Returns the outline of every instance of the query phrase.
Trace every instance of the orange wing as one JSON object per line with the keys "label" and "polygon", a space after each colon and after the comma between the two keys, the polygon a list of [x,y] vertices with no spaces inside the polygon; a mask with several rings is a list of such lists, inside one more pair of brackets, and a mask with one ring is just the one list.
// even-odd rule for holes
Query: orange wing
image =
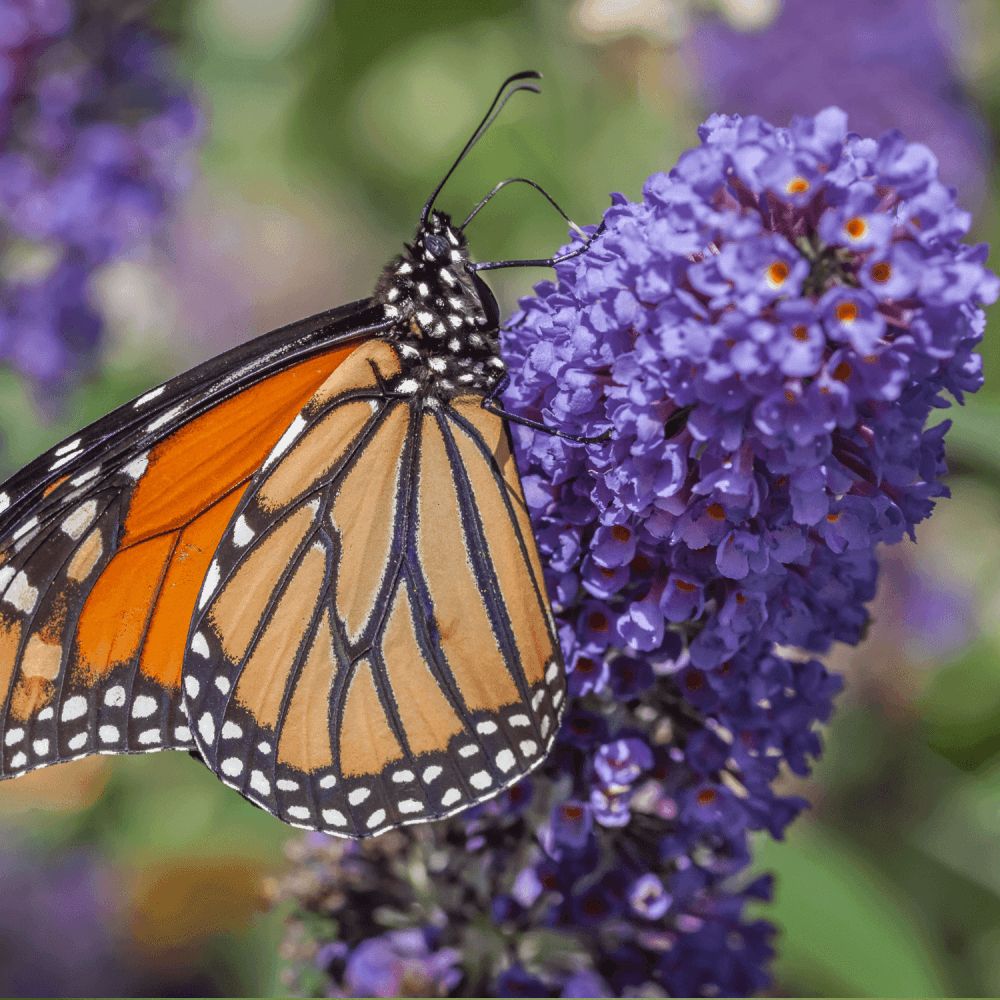
{"label": "orange wing", "polygon": [[219,541],[252,476],[316,390],[355,349],[366,329],[356,304],[263,337],[147,393],[43,456],[0,488],[0,687],[3,697],[0,725],[0,777],[16,776],[34,768],[94,753],[123,753],[194,747],[179,692],[185,640],[203,578]]}

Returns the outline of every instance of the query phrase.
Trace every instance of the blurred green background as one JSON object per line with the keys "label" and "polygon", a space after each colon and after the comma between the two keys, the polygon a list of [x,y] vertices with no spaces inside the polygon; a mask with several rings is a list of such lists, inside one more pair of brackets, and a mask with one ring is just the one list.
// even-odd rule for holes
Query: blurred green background
{"label": "blurred green background", "polygon": [[[464,213],[502,177],[523,174],[542,184],[580,225],[597,221],[613,189],[637,199],[644,178],[696,144],[695,126],[714,109],[705,104],[688,42],[694,25],[710,8],[648,2],[332,3],[327,0],[169,0],[160,6],[160,25],[176,35],[184,72],[194,81],[210,122],[199,178],[168,251],[118,264],[102,274],[94,292],[112,321],[101,375],[80,388],[57,421],[25,421],[32,400],[12,375],[0,373],[1,461],[7,474],[65,435],[153,384],[248,337],[370,292],[380,267],[413,232],[419,210],[508,73],[532,67],[544,73],[543,95],[519,95],[449,184],[439,206]],[[759,835],[756,868],[777,873],[776,902],[757,911],[780,926],[774,995],[1000,995],[1000,385],[1000,314],[994,306],[984,348],[987,385],[955,419],[949,442],[952,500],[944,502],[917,537],[889,554],[868,642],[829,658],[849,679],[813,778],[782,785],[814,802],[781,845]],[[130,759],[98,757],[25,777],[0,789],[0,840],[47,857],[80,851],[100,860],[117,947],[148,995],[281,995],[282,913],[264,913],[262,883],[280,863],[290,830],[245,802],[184,754],[156,754]],[[993,2],[944,3],[951,24],[955,81],[989,126],[970,242],[1000,240],[992,135],[1000,122],[1000,9]],[[562,241],[566,227],[538,194],[517,185],[496,199],[469,229],[478,260],[544,256]],[[545,272],[500,272],[493,281],[505,313]],[[745,4],[715,11],[742,29],[768,23],[773,6]],[[940,619],[919,614],[927,594]],[[804,91],[802,112],[820,109]],[[19,899],[3,903],[16,916]]]}

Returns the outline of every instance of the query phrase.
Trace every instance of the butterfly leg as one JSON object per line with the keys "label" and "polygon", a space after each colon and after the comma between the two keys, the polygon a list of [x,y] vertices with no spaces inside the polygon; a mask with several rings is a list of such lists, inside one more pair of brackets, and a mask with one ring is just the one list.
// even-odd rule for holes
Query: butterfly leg
{"label": "butterfly leg", "polygon": [[592,444],[603,443],[609,440],[611,436],[611,428],[598,436],[591,436],[575,435],[549,426],[544,423],[510,413],[504,409],[499,397],[510,383],[510,373],[506,373],[488,395],[484,396],[481,404],[482,408],[501,417],[507,421],[519,424],[558,437],[580,444]]}
{"label": "butterfly leg", "polygon": [[490,262],[471,263],[466,265],[468,270],[474,272],[504,268],[536,266],[541,267],[550,267],[581,255],[589,249],[592,244],[606,229],[606,223],[603,219],[596,231],[588,237],[584,243],[562,254],[548,258]]}

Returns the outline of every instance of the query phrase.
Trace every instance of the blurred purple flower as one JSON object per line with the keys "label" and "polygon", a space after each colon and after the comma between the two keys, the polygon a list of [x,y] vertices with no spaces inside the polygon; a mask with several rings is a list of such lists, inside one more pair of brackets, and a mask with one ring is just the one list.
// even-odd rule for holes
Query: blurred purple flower
{"label": "blurred purple flower", "polygon": [[452,948],[433,952],[429,949],[424,935],[420,930],[412,929],[392,932],[362,941],[347,960],[343,979],[354,997],[446,996],[462,976],[454,967],[461,956]]}
{"label": "blurred purple flower", "polygon": [[572,975],[566,982],[560,995],[564,998],[598,998],[610,995],[610,988],[608,983],[599,975],[591,971],[583,971]]}
{"label": "blurred purple flower", "polygon": [[904,651],[918,663],[940,663],[953,657],[972,641],[977,631],[977,604],[973,587],[942,579],[934,573],[932,567],[921,563],[914,555],[885,549],[879,555],[881,581],[879,599],[882,606],[877,616],[888,633],[886,640]]}
{"label": "blurred purple flower", "polygon": [[174,77],[163,40],[144,23],[150,2],[116,6],[95,0],[6,0],[0,10],[0,219],[3,225],[2,249],[34,247],[39,262],[24,274],[8,268],[0,277],[0,358],[42,388],[55,392],[77,372],[95,364],[105,323],[90,294],[90,281],[97,271],[137,247],[148,245],[162,232],[173,207],[192,179],[194,149],[203,125],[187,89]]}
{"label": "blurred purple flower", "polygon": [[7,904],[0,907],[0,991],[9,996],[126,995],[134,985],[135,970],[123,965],[114,929],[114,886],[110,873],[83,852],[34,861],[26,856],[9,853],[0,854],[0,896]]}
{"label": "blurred purple flower", "polygon": [[860,135],[878,135],[893,127],[934,149],[940,161],[940,179],[958,188],[965,202],[975,210],[985,193],[990,148],[988,128],[966,94],[953,66],[958,30],[951,7],[931,0],[886,0],[877,4],[861,0],[832,4],[817,0],[784,0],[775,19],[764,28],[741,32],[715,17],[703,18],[688,42],[706,107],[724,109],[727,113],[756,114],[782,124],[798,114],[810,114],[832,104],[843,108]]}

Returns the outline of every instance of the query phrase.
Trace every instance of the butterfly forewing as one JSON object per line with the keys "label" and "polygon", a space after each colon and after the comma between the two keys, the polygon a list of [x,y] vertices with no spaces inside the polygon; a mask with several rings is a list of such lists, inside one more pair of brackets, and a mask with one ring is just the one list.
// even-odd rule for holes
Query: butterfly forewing
{"label": "butterfly forewing", "polygon": [[384,388],[401,369],[396,348],[376,340],[359,348],[315,394],[250,485],[217,549],[192,624],[184,666],[184,696],[200,752],[223,780],[288,822],[356,838],[393,827],[445,816],[496,794],[539,764],[556,733],[565,683],[534,544],[504,422],[481,408],[482,397],[472,394],[447,405],[423,398],[402,399]]}
{"label": "butterfly forewing", "polygon": [[179,695],[182,659],[190,618],[213,553],[250,478],[309,397],[352,351],[335,345],[357,335],[358,317],[371,318],[367,301],[278,330],[152,390],[53,449],[0,487],[0,693],[0,777],[16,776],[34,768],[97,752],[119,753],[194,746]]}

